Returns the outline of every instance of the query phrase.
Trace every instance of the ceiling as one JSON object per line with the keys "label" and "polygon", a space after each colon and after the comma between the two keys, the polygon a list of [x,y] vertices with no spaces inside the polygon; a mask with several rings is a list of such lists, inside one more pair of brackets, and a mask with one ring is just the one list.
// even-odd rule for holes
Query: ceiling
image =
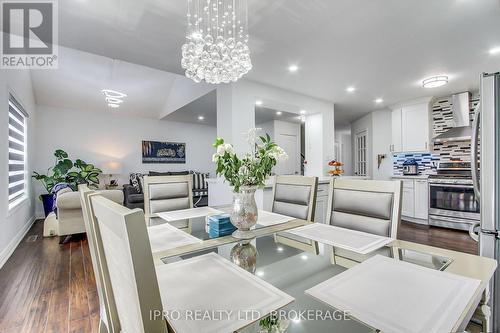
{"label": "ceiling", "polygon": [[[189,103],[177,110],[169,114],[162,119],[170,121],[193,123],[197,123],[206,125],[211,126],[217,126],[217,95],[215,90]],[[202,115],[203,120],[197,119]]]}
{"label": "ceiling", "polygon": [[[165,105],[170,92],[179,75],[147,67],[75,50],[66,48],[59,48],[59,66],[57,70],[33,70],[31,75],[37,104],[54,107],[84,111],[95,111],[118,112],[122,114],[158,118]],[[110,109],[107,105],[102,89],[110,89],[126,93],[127,97],[123,98],[123,102],[118,109]]]}
{"label": "ceiling", "polygon": [[255,121],[256,125],[265,123],[274,120],[279,120],[288,122],[301,124],[303,122],[298,118],[298,114],[282,111],[280,115],[278,115],[276,110],[270,108],[260,107],[256,107],[255,112]]}
{"label": "ceiling", "polygon": [[[216,102],[217,96],[216,91],[212,91],[164,117],[164,120],[179,122],[194,123],[202,124],[210,126],[217,126],[217,115]],[[277,110],[265,107],[260,107],[256,106],[255,111],[255,124],[262,124],[274,120],[278,120],[295,123],[301,123],[301,119],[298,119],[298,114],[282,111],[280,115],[277,114]],[[197,118],[203,116],[202,120]]]}
{"label": "ceiling", "polygon": [[[500,56],[493,57],[488,54],[489,48],[500,45],[500,5],[498,0],[424,0],[412,1],[390,0],[274,0],[249,0],[250,42],[254,67],[248,78],[336,103],[336,120],[342,122],[350,121],[369,111],[401,101],[431,95],[440,96],[459,91],[478,89],[478,74],[484,71],[496,71],[500,69]],[[181,74],[180,61],[180,47],[184,41],[186,1],[142,0],[68,0],[59,2],[60,18],[60,43],[65,46],[109,57]],[[422,78],[436,74],[449,74],[451,83],[442,88],[427,90],[420,86]],[[299,71],[293,75],[286,71],[289,64],[298,64]],[[383,104],[377,105],[372,101],[380,96],[385,100]],[[356,86],[356,92],[348,93],[344,90],[351,85]]]}

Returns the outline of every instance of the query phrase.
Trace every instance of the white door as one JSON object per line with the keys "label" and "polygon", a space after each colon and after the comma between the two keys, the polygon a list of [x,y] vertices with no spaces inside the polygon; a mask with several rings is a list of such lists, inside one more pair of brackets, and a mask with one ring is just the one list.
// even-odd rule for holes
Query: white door
{"label": "white door", "polygon": [[276,141],[279,146],[285,150],[289,157],[286,161],[283,161],[277,164],[275,171],[277,174],[284,175],[289,175],[300,174],[300,149],[299,144],[300,144],[296,135],[278,134]]}
{"label": "white door", "polygon": [[415,180],[415,218],[427,220],[428,218],[428,208],[429,204],[428,199],[428,184],[427,180]]}
{"label": "white door", "polygon": [[364,130],[355,134],[355,175],[360,176],[367,176],[367,130]]}
{"label": "white door", "polygon": [[429,117],[427,104],[419,104],[417,105],[405,106],[402,110],[402,134],[403,132],[402,141],[402,151],[406,152],[413,151],[428,151],[429,127]]}
{"label": "white door", "polygon": [[396,109],[392,111],[392,127],[391,125],[392,131],[392,143],[390,148],[391,152],[401,152],[402,150],[402,118],[401,109]]}

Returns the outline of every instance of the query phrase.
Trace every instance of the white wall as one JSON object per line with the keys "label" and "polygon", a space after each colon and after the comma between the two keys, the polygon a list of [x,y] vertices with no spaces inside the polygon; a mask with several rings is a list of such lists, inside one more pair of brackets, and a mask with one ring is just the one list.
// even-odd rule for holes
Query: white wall
{"label": "white wall", "polygon": [[256,124],[256,128],[261,128],[263,133],[269,134],[269,135],[274,141],[275,136],[274,135],[274,121],[267,121],[269,122],[258,124]]}
{"label": "white wall", "polygon": [[[389,149],[391,144],[391,131],[392,123],[390,110],[378,110],[372,112],[357,120],[351,124],[352,146],[352,153],[353,171],[355,171],[355,138],[356,134],[365,129],[368,131],[367,136],[367,176],[372,179],[383,180],[389,180],[392,175],[392,160],[391,153]],[[378,154],[386,155],[385,160],[384,158],[381,165],[378,169],[377,160]]]}
{"label": "white wall", "polygon": [[[263,100],[263,106],[273,109],[300,114],[299,113],[302,109],[307,111],[306,126],[305,137],[306,135],[306,159],[309,164],[306,168],[305,174],[309,176],[326,176],[329,169],[327,164],[334,156],[334,103],[322,100],[279,88],[247,80],[242,80],[235,83],[232,87],[236,101],[233,97],[233,110],[237,110],[243,118],[242,121],[252,123],[246,118],[246,114],[254,113],[254,104],[256,100]],[[221,115],[219,112],[219,87],[218,90],[218,122]],[[221,90],[229,90],[224,85]],[[308,126],[307,122],[312,122]]]}
{"label": "white wall", "polygon": [[[392,122],[390,110],[380,110],[372,113],[372,138],[373,142],[372,149],[372,156],[371,156],[373,168],[372,175],[373,179],[380,180],[390,180],[393,172],[392,159],[392,155],[390,151],[390,147],[392,139],[391,134]],[[386,155],[382,162],[379,168],[377,164],[377,158],[379,154]]]}
{"label": "white wall", "polygon": [[[301,160],[300,156],[301,148],[300,144],[301,142],[301,137],[300,124],[285,121],[277,120],[266,122],[255,126],[262,129],[261,134],[265,133],[269,134],[273,141],[278,145],[282,147],[284,146],[280,140],[281,140],[280,134],[287,135],[296,136],[297,139],[296,144],[296,150],[299,155],[295,157],[296,161],[295,169],[300,173],[301,167]],[[277,174],[282,174],[280,167],[280,163],[275,167],[274,172]]]}
{"label": "white wall", "polygon": [[[44,107],[38,107],[37,132],[37,146],[35,170],[42,171],[53,165],[53,152],[57,149],[64,149],[72,159],[80,158],[99,167],[110,161],[116,161],[122,164],[122,174],[119,178],[120,185],[128,181],[128,173],[133,172],[192,170],[214,174],[215,169],[211,159],[214,150],[212,146],[216,136],[216,128],[202,125],[170,122],[154,119],[120,115],[119,111],[107,113],[94,113]],[[186,164],[142,164],[141,153],[141,140],[186,142]],[[42,191],[41,187],[37,186],[38,193]]]}
{"label": "white wall", "polygon": [[344,164],[343,168],[345,176],[352,176],[353,174],[352,149],[352,145],[351,140],[352,140],[351,131],[351,126],[350,125],[346,126],[341,126],[335,128],[335,144],[339,146],[340,156],[335,156],[335,159],[339,159]]}
{"label": "white wall", "polygon": [[[30,180],[34,157],[35,129],[35,105],[30,72],[27,70],[0,70],[0,134],[2,138],[0,148],[0,196],[0,268],[12,253],[22,239],[34,220],[34,214],[35,198]],[[21,104],[29,115],[27,122],[27,138],[28,142],[27,153],[27,176],[26,174],[28,198],[10,211],[8,211],[8,147],[7,143],[8,137],[8,97],[10,91]]]}

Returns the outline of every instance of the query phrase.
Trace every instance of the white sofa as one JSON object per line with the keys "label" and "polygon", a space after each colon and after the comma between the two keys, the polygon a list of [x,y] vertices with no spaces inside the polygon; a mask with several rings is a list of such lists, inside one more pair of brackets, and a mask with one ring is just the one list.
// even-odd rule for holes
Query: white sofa
{"label": "white sofa", "polygon": [[[62,190],[58,193],[56,201],[57,211],[57,230],[51,233],[61,236],[65,236],[74,234],[83,233],[86,231],[83,216],[80,198],[80,194],[68,188]],[[124,199],[123,190],[103,190],[98,192],[103,196],[122,205]]]}

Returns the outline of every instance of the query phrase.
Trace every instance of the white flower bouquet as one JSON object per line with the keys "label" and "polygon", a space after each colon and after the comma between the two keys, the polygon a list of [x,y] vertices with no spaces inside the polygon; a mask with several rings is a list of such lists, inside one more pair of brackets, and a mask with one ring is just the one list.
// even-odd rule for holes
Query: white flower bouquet
{"label": "white flower bouquet", "polygon": [[230,184],[233,188],[234,192],[238,193],[241,187],[263,187],[267,178],[271,175],[272,169],[279,161],[287,160],[288,156],[284,150],[273,142],[268,134],[259,137],[259,142],[257,142],[256,132],[261,129],[253,128],[247,134],[247,140],[250,147],[250,151],[240,158],[235,153],[232,145],[224,142],[223,138],[218,137],[213,145],[216,149],[216,153],[212,157],[217,166],[216,171],[217,175],[224,177]]}

